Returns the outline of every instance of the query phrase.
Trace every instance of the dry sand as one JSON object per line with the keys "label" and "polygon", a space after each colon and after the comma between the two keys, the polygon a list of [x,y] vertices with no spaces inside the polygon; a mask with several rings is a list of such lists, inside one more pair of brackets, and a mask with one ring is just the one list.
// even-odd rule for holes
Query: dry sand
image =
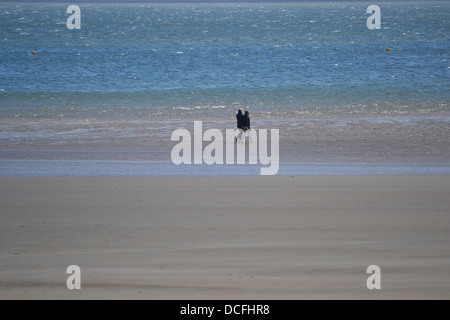
{"label": "dry sand", "polygon": [[[120,299],[297,299],[318,298],[333,299],[450,298],[450,176],[330,176],[324,177],[97,178],[0,178],[0,299]],[[80,265],[82,273],[82,290],[70,291],[66,288],[66,268],[70,265]],[[371,291],[366,288],[367,267],[374,264],[381,267],[381,291]]]}

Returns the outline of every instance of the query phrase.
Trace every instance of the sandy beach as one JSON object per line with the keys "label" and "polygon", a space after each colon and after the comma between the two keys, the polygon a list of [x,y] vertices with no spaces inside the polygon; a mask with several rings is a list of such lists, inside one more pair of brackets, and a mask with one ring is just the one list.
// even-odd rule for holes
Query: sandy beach
{"label": "sandy beach", "polygon": [[[450,299],[450,293],[450,176],[397,176],[383,176],[207,177],[147,178],[87,177],[83,178],[7,177],[0,178],[1,227],[0,238],[0,299],[316,299]],[[82,289],[71,291],[66,288],[66,268],[70,265],[80,265]],[[381,269],[381,290],[371,291],[366,288],[366,268],[377,264]]]}

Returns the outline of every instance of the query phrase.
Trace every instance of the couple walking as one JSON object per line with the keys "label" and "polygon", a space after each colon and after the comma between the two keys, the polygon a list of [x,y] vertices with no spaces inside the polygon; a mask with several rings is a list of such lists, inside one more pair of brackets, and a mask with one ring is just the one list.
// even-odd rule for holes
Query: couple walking
{"label": "couple walking", "polygon": [[240,132],[238,138],[236,138],[236,143],[237,141],[242,142],[246,141],[245,140],[246,135],[249,134],[250,139],[251,137],[251,128],[250,117],[250,113],[249,111],[245,111],[245,113],[243,113],[243,109],[239,109],[237,115],[236,114],[237,124],[237,128],[238,128]]}

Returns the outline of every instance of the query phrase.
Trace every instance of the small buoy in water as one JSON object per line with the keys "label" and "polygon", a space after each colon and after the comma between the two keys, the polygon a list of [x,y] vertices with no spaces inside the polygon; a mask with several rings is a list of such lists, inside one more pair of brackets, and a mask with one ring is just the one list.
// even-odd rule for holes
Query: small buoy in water
{"label": "small buoy in water", "polygon": [[31,52],[33,55],[37,53],[34,51]]}
{"label": "small buoy in water", "polygon": [[391,48],[387,48],[386,51],[389,52],[391,51]]}

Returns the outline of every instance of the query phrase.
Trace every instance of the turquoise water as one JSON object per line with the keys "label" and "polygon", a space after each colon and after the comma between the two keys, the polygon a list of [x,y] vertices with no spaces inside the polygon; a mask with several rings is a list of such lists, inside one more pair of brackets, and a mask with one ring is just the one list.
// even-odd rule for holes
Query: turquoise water
{"label": "turquoise water", "polygon": [[301,117],[312,114],[338,115],[360,114],[448,114],[450,67],[449,58],[450,2],[439,2],[380,4],[382,15],[382,30],[368,30],[366,26],[368,3],[227,4],[132,4],[126,5],[80,4],[82,20],[81,30],[70,30],[66,28],[67,6],[58,4],[0,5],[0,118],[53,119],[176,119],[229,118],[237,107],[249,108],[261,118]]}

